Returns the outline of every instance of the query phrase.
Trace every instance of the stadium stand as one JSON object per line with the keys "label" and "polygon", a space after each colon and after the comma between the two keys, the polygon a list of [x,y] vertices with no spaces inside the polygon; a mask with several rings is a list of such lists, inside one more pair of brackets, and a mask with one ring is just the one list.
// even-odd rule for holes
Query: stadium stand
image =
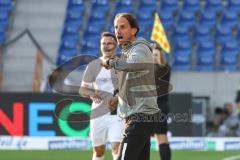
{"label": "stadium stand", "polygon": [[[221,50],[226,42],[236,40],[239,44],[240,40],[239,18],[240,10],[240,2],[237,0],[231,0],[227,1],[223,0],[187,0],[183,1],[179,0],[141,0],[137,1],[125,0],[113,0],[108,2],[107,0],[91,0],[88,5],[91,5],[91,12],[85,11],[83,6],[88,2],[80,0],[76,1],[81,11],[76,14],[72,13],[75,10],[73,0],[69,0],[70,7],[67,8],[67,14],[65,20],[65,27],[63,30],[62,42],[59,51],[59,57],[61,53],[67,54],[67,48],[72,48],[75,44],[75,49],[79,52],[84,54],[88,53],[98,55],[99,53],[99,47],[96,43],[99,39],[100,33],[104,30],[108,30],[114,33],[113,20],[115,15],[120,12],[130,12],[135,14],[138,20],[140,27],[139,35],[149,40],[152,28],[153,20],[153,15],[155,11],[159,13],[163,25],[166,31],[171,44],[173,53],[170,57],[169,60],[173,66],[182,66],[181,60],[185,60],[184,65],[187,64],[187,67],[176,67],[181,71],[181,68],[185,71],[213,71],[217,70],[221,71],[226,67],[221,67],[226,61],[222,62],[225,50]],[[188,50],[186,54],[183,50],[178,51],[175,45],[178,41],[183,41],[187,43],[191,42],[190,51]],[[66,39],[66,35],[76,34],[76,31],[80,33],[76,42]],[[202,49],[202,42],[210,42],[211,48],[214,43],[214,47],[209,50]],[[239,68],[239,62],[237,61],[232,64],[237,71]],[[239,46],[236,51],[235,58],[240,56]],[[65,60],[61,60],[56,64],[61,64]],[[83,23],[88,24],[83,28]],[[66,51],[61,52],[61,48]],[[85,21],[82,15],[85,15]],[[185,58],[181,55],[187,55]],[[234,71],[234,69],[230,69],[230,71]],[[197,67],[193,66],[194,63]],[[221,59],[221,62],[217,62]],[[215,65],[219,63],[221,65]]]}
{"label": "stadium stand", "polygon": [[180,9],[178,5],[178,0],[163,0],[161,1],[160,10],[163,9],[165,9],[173,13],[177,12],[178,10],[179,9]]}
{"label": "stadium stand", "polygon": [[234,11],[238,14],[240,14],[240,1],[238,0],[228,0],[227,9],[228,10]]}
{"label": "stadium stand", "polygon": [[228,27],[223,26],[221,25],[217,25],[215,33],[215,39],[216,43],[221,45],[229,41],[233,40],[233,36],[230,28]]}
{"label": "stadium stand", "polygon": [[7,31],[10,21],[10,15],[13,9],[14,5],[12,1],[13,0],[0,0],[0,89],[2,88],[3,72],[3,46],[5,42],[7,39]]}
{"label": "stadium stand", "polygon": [[203,42],[212,42],[213,40],[210,30],[210,28],[208,27],[203,26],[205,25],[199,25],[195,26],[195,27],[192,34],[193,34],[192,39],[192,40],[195,44]]}
{"label": "stadium stand", "polygon": [[209,12],[205,10],[202,10],[200,14],[198,25],[200,25],[205,28],[213,28],[215,26],[216,22],[216,14],[212,12]]}
{"label": "stadium stand", "polygon": [[165,30],[167,31],[171,31],[173,28],[175,24],[174,20],[174,16],[173,16],[172,12],[171,12],[168,10],[163,9],[158,12],[161,20],[163,24]]}
{"label": "stadium stand", "polygon": [[220,54],[221,60],[221,70],[228,71],[236,71],[237,69],[238,51],[239,53],[238,45],[236,41],[234,40],[230,41],[229,41],[225,43],[224,43]]}
{"label": "stadium stand", "polygon": [[237,27],[238,21],[238,17],[237,12],[236,12],[233,10],[225,10],[222,14],[221,21],[220,19],[220,24],[221,24],[225,27],[227,27],[231,29],[233,29]]}
{"label": "stadium stand", "polygon": [[215,13],[216,14],[220,13],[224,8],[223,4],[221,0],[206,0],[205,2],[205,6],[204,7],[206,11]]}
{"label": "stadium stand", "polygon": [[6,30],[8,26],[9,22],[9,17],[10,13],[13,8],[13,4],[12,0],[0,0],[0,45],[3,44],[6,39]]}
{"label": "stadium stand", "polygon": [[183,2],[182,9],[183,10],[188,12],[192,12],[196,13],[201,9],[200,2],[199,0],[186,0]]}
{"label": "stadium stand", "polygon": [[67,6],[65,20],[62,34],[61,39],[60,46],[58,51],[57,62],[56,62],[58,65],[69,59],[74,56],[76,56],[78,52],[77,50],[77,46],[79,41],[79,32],[83,22],[84,7],[85,5],[83,0],[69,0]]}
{"label": "stadium stand", "polygon": [[190,28],[194,27],[195,23],[195,13],[193,12],[183,10],[182,12],[181,10],[181,14],[180,12],[178,17],[177,24],[177,25],[185,28]]}
{"label": "stadium stand", "polygon": [[215,63],[214,59],[215,55],[214,43],[211,41],[206,40],[208,39],[203,39],[205,40],[201,41],[197,44],[196,57],[196,69],[199,71],[213,71],[215,68]]}

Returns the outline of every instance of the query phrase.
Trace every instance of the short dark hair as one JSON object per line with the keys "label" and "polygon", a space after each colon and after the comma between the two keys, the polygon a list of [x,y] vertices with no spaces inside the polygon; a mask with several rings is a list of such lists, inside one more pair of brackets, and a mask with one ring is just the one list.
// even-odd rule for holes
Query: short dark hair
{"label": "short dark hair", "polygon": [[119,13],[115,16],[114,21],[117,19],[115,18],[122,17],[126,18],[129,23],[131,27],[132,28],[136,28],[137,30],[136,35],[138,33],[140,29],[139,30],[139,26],[137,22],[136,18],[133,14],[129,13]]}
{"label": "short dark hair", "polygon": [[114,39],[117,43],[117,38],[116,37],[113,33],[109,32],[104,32],[101,34],[101,38],[106,37],[110,37],[114,38]]}

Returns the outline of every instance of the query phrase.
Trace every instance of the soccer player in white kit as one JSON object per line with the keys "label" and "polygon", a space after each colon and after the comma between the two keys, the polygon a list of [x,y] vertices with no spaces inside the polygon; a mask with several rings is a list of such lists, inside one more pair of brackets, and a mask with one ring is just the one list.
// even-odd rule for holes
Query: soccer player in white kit
{"label": "soccer player in white kit", "polygon": [[85,97],[89,97],[92,101],[92,109],[100,108],[99,112],[91,114],[90,129],[90,136],[92,141],[93,151],[93,155],[92,160],[103,160],[104,158],[105,146],[107,141],[111,142],[113,160],[116,160],[118,155],[118,149],[123,137],[123,132],[124,128],[122,119],[117,115],[117,111],[110,111],[108,107],[108,100],[113,96],[114,90],[114,84],[117,80],[116,72],[112,69],[106,69],[100,65],[102,61],[111,58],[116,58],[115,53],[117,45],[117,40],[114,34],[107,32],[103,32],[101,38],[101,45],[100,43],[101,48],[102,56],[99,58],[89,63],[86,69],[84,74],[83,79],[80,90],[80,95]]}

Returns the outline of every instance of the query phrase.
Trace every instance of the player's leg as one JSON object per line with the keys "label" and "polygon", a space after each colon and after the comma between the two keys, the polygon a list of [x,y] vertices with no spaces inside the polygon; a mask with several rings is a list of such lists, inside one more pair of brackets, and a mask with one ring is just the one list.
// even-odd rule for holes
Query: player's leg
{"label": "player's leg", "polygon": [[156,124],[155,133],[157,134],[155,135],[158,145],[159,149],[159,153],[161,160],[170,160],[171,158],[171,151],[168,140],[167,133],[168,130],[167,117],[166,115],[168,114],[168,105],[166,104],[167,105],[162,105],[161,108],[162,112],[160,114],[159,120]]}
{"label": "player's leg", "polygon": [[142,150],[142,152],[141,152],[139,157],[138,160],[150,160],[150,136],[147,142],[146,141],[144,148]]}
{"label": "player's leg", "polygon": [[92,160],[103,160],[104,158],[105,149],[105,145],[99,145],[101,146],[97,146],[93,147],[93,155]]}
{"label": "player's leg", "polygon": [[103,118],[99,118],[92,120],[90,123],[90,135],[92,143],[93,149],[93,155],[92,160],[102,160],[104,159],[105,145],[107,141],[107,129],[104,122],[105,122]]}
{"label": "player's leg", "polygon": [[120,146],[120,152],[117,160],[138,160],[139,156],[143,151],[146,141],[147,141],[146,136],[142,136],[138,135],[135,136],[131,135],[132,136],[128,136],[124,137],[123,141]]}
{"label": "player's leg", "polygon": [[170,160],[171,158],[171,151],[168,141],[167,134],[157,134],[156,137],[157,143],[158,141],[159,150],[159,154],[161,158],[161,160]]}
{"label": "player's leg", "polygon": [[[152,122],[139,122],[128,120],[126,122],[126,127],[124,133],[124,138],[121,144],[120,154],[119,155],[118,160],[139,160],[140,156],[143,152],[148,152],[150,148],[149,141],[149,139],[154,128],[154,123]],[[149,160],[149,154],[146,154],[145,160]]]}
{"label": "player's leg", "polygon": [[112,151],[113,160],[117,160],[117,158],[119,154],[119,152],[120,142],[113,142],[111,143]]}
{"label": "player's leg", "polygon": [[108,138],[111,143],[112,147],[112,152],[113,160],[117,160],[117,159],[119,152],[118,153],[120,144],[121,140],[122,142],[123,137],[124,125],[123,120],[116,115],[113,115],[109,116],[110,123],[108,131]]}

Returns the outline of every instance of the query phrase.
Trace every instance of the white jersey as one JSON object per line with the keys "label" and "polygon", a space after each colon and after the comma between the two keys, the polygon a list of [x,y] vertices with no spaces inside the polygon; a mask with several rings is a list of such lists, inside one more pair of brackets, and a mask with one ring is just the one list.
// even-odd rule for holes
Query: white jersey
{"label": "white jersey", "polygon": [[[111,74],[110,70],[108,70],[102,67],[99,73],[96,78],[95,82],[93,84],[94,89],[96,90],[108,92],[108,93],[113,94],[114,90],[114,88],[112,82]],[[98,104],[94,102],[92,103],[92,107],[93,109],[100,106],[101,105],[107,105],[107,101],[106,101],[104,96],[106,95],[99,95],[104,97],[102,97],[103,101],[99,104]]]}
{"label": "white jersey", "polygon": [[[123,120],[117,115],[111,115],[109,111],[108,113],[100,116],[101,117],[93,118],[90,122],[90,136],[92,141],[92,145],[95,146],[106,145],[107,141],[112,142],[120,142],[122,141],[124,128],[123,124]],[[105,95],[104,93],[100,92],[99,95],[100,95],[102,99],[101,103],[97,103],[93,102],[92,105],[92,109],[94,109],[98,107],[107,106],[107,101],[108,103],[109,96],[112,96],[114,91],[113,82],[111,75],[111,70],[106,69],[102,66],[101,69],[98,68],[99,71],[96,73],[97,75],[92,74],[95,72],[86,72],[86,73],[91,75],[88,77],[88,82],[84,82],[82,83],[89,86],[90,86],[95,89],[98,93],[98,91],[102,91],[109,93],[110,94]],[[92,84],[90,83],[89,82],[92,82]]]}

